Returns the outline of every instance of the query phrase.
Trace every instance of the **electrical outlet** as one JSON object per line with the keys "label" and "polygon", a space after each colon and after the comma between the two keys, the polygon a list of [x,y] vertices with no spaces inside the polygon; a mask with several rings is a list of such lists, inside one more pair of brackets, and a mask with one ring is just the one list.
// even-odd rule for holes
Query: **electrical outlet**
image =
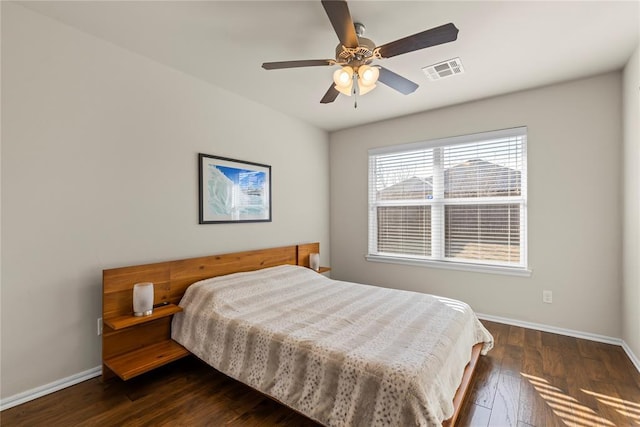
{"label": "electrical outlet", "polygon": [[98,318],[97,321],[97,334],[98,336],[102,335],[102,331],[103,323],[102,318]]}
{"label": "electrical outlet", "polygon": [[552,302],[552,291],[550,290],[543,290],[543,302],[546,303],[551,304]]}

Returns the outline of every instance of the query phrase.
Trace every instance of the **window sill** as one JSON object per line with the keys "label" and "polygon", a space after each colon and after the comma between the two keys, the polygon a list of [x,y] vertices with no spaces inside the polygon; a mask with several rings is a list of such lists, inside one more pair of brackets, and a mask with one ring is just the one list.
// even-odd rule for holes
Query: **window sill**
{"label": "window sill", "polygon": [[365,255],[366,261],[416,266],[429,267],[453,270],[476,272],[524,277],[531,277],[532,270],[524,268],[509,267],[489,265],[484,265],[454,262],[447,262],[410,258],[385,256],[381,255]]}

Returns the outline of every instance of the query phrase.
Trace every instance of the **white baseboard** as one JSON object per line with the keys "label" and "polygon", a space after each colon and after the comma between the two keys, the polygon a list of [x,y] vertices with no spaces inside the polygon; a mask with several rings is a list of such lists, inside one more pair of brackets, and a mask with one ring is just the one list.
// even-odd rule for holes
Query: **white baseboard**
{"label": "white baseboard", "polygon": [[505,324],[562,335],[598,342],[621,346],[635,367],[640,373],[640,361],[625,341],[619,338],[615,338],[602,335],[573,330],[547,325],[513,319],[490,315],[475,313],[479,319]]}
{"label": "white baseboard", "polygon": [[59,380],[17,394],[4,399],[0,400],[0,411],[16,406],[68,387],[101,375],[101,366],[93,368]]}
{"label": "white baseboard", "polygon": [[618,338],[614,338],[602,335],[595,334],[557,327],[553,326],[507,318],[477,313],[476,314],[479,319],[531,329],[584,339],[599,342],[616,345],[622,345],[622,340]]}
{"label": "white baseboard", "polygon": [[639,359],[637,355],[635,355],[629,346],[625,341],[622,341],[622,347],[626,353],[627,355],[635,366],[638,371],[640,372],[640,357]]}

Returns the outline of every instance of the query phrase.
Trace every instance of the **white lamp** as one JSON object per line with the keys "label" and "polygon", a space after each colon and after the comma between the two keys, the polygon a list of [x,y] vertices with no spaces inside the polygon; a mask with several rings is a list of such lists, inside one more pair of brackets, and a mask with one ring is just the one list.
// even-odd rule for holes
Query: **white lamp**
{"label": "white lamp", "polygon": [[154,291],[153,283],[149,282],[140,283],[134,284],[133,291],[133,308],[134,316],[138,317],[151,315],[153,311]]}
{"label": "white lamp", "polygon": [[319,253],[310,253],[309,258],[309,260],[310,268],[316,271],[319,271],[320,264]]}

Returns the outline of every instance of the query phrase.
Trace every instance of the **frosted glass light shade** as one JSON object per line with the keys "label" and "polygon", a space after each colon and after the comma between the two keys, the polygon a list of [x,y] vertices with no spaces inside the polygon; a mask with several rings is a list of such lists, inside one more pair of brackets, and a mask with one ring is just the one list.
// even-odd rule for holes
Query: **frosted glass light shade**
{"label": "frosted glass light shade", "polygon": [[133,308],[134,316],[146,316],[151,315],[153,311],[154,291],[153,283],[149,282],[141,283],[134,284],[133,291]]}
{"label": "frosted glass light shade", "polygon": [[369,92],[377,86],[374,84],[368,86],[362,85],[359,83],[358,82],[359,94],[362,95],[363,95]]}
{"label": "frosted glass light shade", "polygon": [[362,65],[358,70],[358,84],[359,94],[363,95],[369,92],[376,87],[376,83],[379,77],[379,69],[376,67],[371,67],[367,65]]}
{"label": "frosted glass light shade", "polygon": [[310,253],[309,258],[310,268],[318,272],[320,265],[319,253]]}
{"label": "frosted glass light shade", "polygon": [[346,66],[342,68],[335,71],[333,77],[335,85],[335,89],[344,94],[351,97],[351,92],[353,85],[353,70],[350,66]]}
{"label": "frosted glass light shade", "polygon": [[367,65],[363,65],[358,69],[359,79],[361,85],[366,86],[375,85],[379,77],[379,69],[376,67],[372,67]]}

